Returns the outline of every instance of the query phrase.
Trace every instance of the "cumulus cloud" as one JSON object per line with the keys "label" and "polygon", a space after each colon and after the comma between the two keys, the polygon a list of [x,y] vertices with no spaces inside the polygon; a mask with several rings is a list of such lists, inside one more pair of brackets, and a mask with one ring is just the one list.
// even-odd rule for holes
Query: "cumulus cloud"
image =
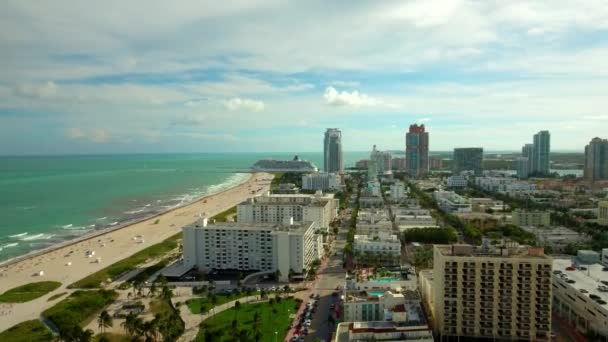
{"label": "cumulus cloud", "polygon": [[250,111],[257,112],[263,111],[265,107],[264,102],[256,100],[250,99],[233,98],[224,102],[224,106],[230,110],[241,110],[241,109]]}
{"label": "cumulus cloud", "polygon": [[351,92],[345,91],[339,91],[332,86],[326,88],[323,98],[325,99],[326,104],[333,106],[350,106],[354,107],[371,106],[376,106],[381,104],[381,101],[365,94],[359,92],[355,90]]}
{"label": "cumulus cloud", "polygon": [[431,119],[427,117],[423,117],[425,118],[420,118],[416,120],[419,123],[425,123],[431,121]]}

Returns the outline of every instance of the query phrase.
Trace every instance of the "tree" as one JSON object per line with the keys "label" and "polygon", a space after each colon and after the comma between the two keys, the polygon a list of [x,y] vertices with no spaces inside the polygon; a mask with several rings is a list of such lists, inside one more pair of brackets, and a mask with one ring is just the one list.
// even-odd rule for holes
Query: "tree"
{"label": "tree", "polygon": [[218,299],[216,295],[214,294],[210,294],[209,299],[210,302],[212,306],[213,313],[215,314],[215,306],[217,305]]}
{"label": "tree", "polygon": [[238,319],[238,312],[241,306],[241,305],[240,301],[236,300],[238,301],[235,301],[234,305],[235,313],[235,319]]}
{"label": "tree", "polygon": [[124,329],[128,336],[133,337],[136,331],[136,323],[135,321],[137,317],[134,313],[130,312],[126,317],[124,322],[121,323],[121,325]]}
{"label": "tree", "polygon": [[152,282],[152,283],[149,288],[149,295],[153,297],[155,294],[157,290],[156,281]]}
{"label": "tree", "polygon": [[170,301],[173,295],[173,294],[170,288],[165,284],[166,285],[163,285],[161,292],[161,298],[165,300]]}
{"label": "tree", "polygon": [[279,281],[279,280],[282,275],[280,270],[278,268],[275,272],[275,280],[278,281]]}
{"label": "tree", "polygon": [[106,329],[113,326],[113,322],[112,318],[105,309],[99,315],[97,321],[99,329],[103,332],[105,332],[105,328]]}

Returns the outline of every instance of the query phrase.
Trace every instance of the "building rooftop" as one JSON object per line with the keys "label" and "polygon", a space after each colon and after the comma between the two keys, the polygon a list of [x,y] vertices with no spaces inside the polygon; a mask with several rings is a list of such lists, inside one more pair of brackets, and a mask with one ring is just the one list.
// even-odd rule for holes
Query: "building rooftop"
{"label": "building rooftop", "polygon": [[509,242],[506,246],[502,247],[490,246],[474,246],[466,244],[440,245],[435,245],[435,247],[442,255],[446,256],[469,257],[476,256],[480,257],[515,258],[519,258],[523,257],[541,259],[551,259],[544,254],[544,249],[541,247],[520,246],[514,242]]}
{"label": "building rooftop", "polygon": [[258,230],[279,231],[304,232],[317,223],[311,221],[299,222],[293,222],[293,224],[285,223],[252,223],[230,222],[221,222],[210,224],[205,224],[205,219],[200,219],[184,228],[207,229],[243,230]]}
{"label": "building rooftop", "polygon": [[[578,290],[580,295],[585,297],[588,300],[594,300],[589,296],[593,295],[602,300],[607,304],[601,304],[595,301],[598,306],[608,310],[608,292],[603,292],[598,289],[599,286],[606,286],[608,283],[608,270],[604,271],[604,266],[600,264],[586,265],[580,265],[574,268],[572,259],[553,259],[554,282],[561,286],[568,286]],[[581,269],[581,266],[587,269],[585,270]],[[586,291],[587,293],[580,292],[582,290]],[[567,281],[574,281],[574,283],[570,283]],[[607,282],[606,285],[601,281]],[[572,270],[567,270],[569,268]]]}

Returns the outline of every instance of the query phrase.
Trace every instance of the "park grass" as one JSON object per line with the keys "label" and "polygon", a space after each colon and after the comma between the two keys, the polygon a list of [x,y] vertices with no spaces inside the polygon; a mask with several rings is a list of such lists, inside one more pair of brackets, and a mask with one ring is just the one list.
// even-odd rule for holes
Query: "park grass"
{"label": "park grass", "polygon": [[68,288],[99,288],[101,284],[109,279],[114,279],[125,273],[133,270],[139,265],[145,262],[149,259],[156,258],[164,255],[176,248],[178,245],[177,241],[181,238],[182,233],[179,233],[157,244],[151,246],[127,258],[117,262],[74,283],[68,286]]}
{"label": "park grass", "polygon": [[0,341],[7,342],[21,342],[25,341],[32,342],[44,342],[53,340],[54,336],[50,330],[39,320],[35,319],[35,320],[26,321],[18,324],[0,333]]}
{"label": "park grass", "polygon": [[60,287],[62,283],[53,281],[44,281],[42,282],[36,282],[23,285],[9,290],[0,295],[0,302],[7,303],[21,303],[30,301],[40,297]]}
{"label": "park grass", "polygon": [[[274,341],[275,337],[275,331],[277,332],[276,341],[284,341],[292,321],[289,316],[297,311],[299,304],[296,300],[289,298],[273,305],[268,302],[252,304],[242,304],[238,312],[233,308],[217,314],[202,323],[196,338],[196,342],[202,342],[211,339],[211,341],[224,342],[233,341],[235,336],[240,332],[244,330],[252,341],[254,336],[254,315],[257,311],[260,316],[260,323],[259,330],[261,334],[260,341]],[[232,321],[236,319],[238,323],[237,329],[232,329]],[[274,307],[277,312],[272,312]]]}
{"label": "park grass", "polygon": [[75,325],[84,325],[91,321],[97,313],[113,302],[117,296],[116,291],[101,290],[96,291],[75,291],[68,297],[42,313],[42,315],[54,324],[59,331],[66,331]]}
{"label": "park grass", "polygon": [[54,295],[50,297],[49,297],[47,301],[49,301],[49,302],[57,299],[67,294],[67,292],[61,292],[63,293],[59,293]]}
{"label": "park grass", "polygon": [[232,217],[232,216],[236,215],[237,211],[237,207],[235,206],[220,213],[219,213],[211,218],[211,222],[227,222],[228,218]]}
{"label": "park grass", "polygon": [[[186,301],[186,304],[190,310],[194,314],[201,314],[201,308],[206,308],[205,312],[210,311],[212,308],[211,303],[208,297],[198,297]],[[247,296],[247,293],[243,292],[235,294],[216,294],[217,301],[215,307],[237,299],[242,298]]]}

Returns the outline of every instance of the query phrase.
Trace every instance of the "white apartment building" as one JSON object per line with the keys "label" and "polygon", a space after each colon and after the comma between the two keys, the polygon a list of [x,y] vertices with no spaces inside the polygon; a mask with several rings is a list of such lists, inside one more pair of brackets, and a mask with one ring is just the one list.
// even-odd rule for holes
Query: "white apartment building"
{"label": "white apartment building", "polygon": [[395,223],[399,231],[404,231],[408,229],[417,228],[435,228],[439,227],[436,220],[430,215],[395,215]]}
{"label": "white apartment building", "polygon": [[519,209],[512,210],[511,223],[518,226],[550,226],[551,222],[550,212],[546,211],[531,211]]}
{"label": "white apartment building", "polygon": [[410,208],[392,207],[391,209],[394,216],[403,215],[426,216],[430,216],[431,214],[430,210],[427,209],[423,209],[419,207],[414,208]]}
{"label": "white apartment building", "polygon": [[323,194],[319,192],[313,195],[309,194],[268,194],[251,198],[241,203],[237,207],[237,218],[240,223],[281,223],[291,218],[298,222],[312,221],[316,222],[319,229],[329,231],[330,223],[337,217],[338,200],[334,198],[333,194]]}
{"label": "white apartment building", "polygon": [[436,190],[433,195],[438,204],[441,209],[449,213],[468,213],[472,211],[471,202],[466,198],[457,194],[451,191]]}
{"label": "white apartment building", "polygon": [[490,198],[470,198],[473,210],[473,211],[480,212],[484,212],[488,209],[495,211],[504,211],[509,209],[509,206],[503,203],[503,201]]}
{"label": "white apartment building", "polygon": [[598,205],[598,224],[603,225],[608,225],[608,201],[600,201]]}
{"label": "white apartment building", "polygon": [[383,341],[391,342],[398,341],[432,342],[434,341],[432,332],[426,323],[413,321],[416,317],[408,313],[406,308],[398,308],[394,310],[393,321],[353,322],[347,322],[339,323],[336,332],[335,342]]}
{"label": "white apartment building", "polygon": [[511,195],[518,195],[531,194],[535,192],[536,188],[535,184],[529,183],[525,181],[521,181],[514,178],[508,177],[491,177],[487,176],[485,177],[477,177],[475,180],[476,185],[486,191],[492,192],[496,192]]}
{"label": "white apartment building", "polygon": [[599,264],[587,265],[585,270],[572,268],[572,259],[555,259],[553,263],[553,308],[561,319],[565,320],[583,334],[592,331],[602,336],[602,340],[608,339],[608,285],[608,272],[604,271],[605,266]]}
{"label": "white apartment building", "polygon": [[341,179],[339,174],[336,173],[319,172],[307,174],[302,176],[302,190],[320,190],[325,191],[329,190],[336,191],[341,189],[342,185]]}
{"label": "white apartment building", "polygon": [[382,220],[374,223],[356,223],[356,233],[360,235],[365,235],[376,236],[382,233],[386,233],[389,234],[393,232],[393,222],[386,220]]}
{"label": "white apartment building", "polygon": [[359,203],[361,208],[380,208],[384,207],[384,202],[383,198],[379,195],[375,196],[361,196],[359,199]]}
{"label": "white apartment building", "polygon": [[354,251],[362,253],[378,253],[389,254],[395,256],[401,256],[401,243],[397,235],[389,234],[385,232],[380,232],[376,235],[354,235]]}
{"label": "white apartment building", "polygon": [[398,305],[402,305],[406,303],[404,295],[400,293],[394,293],[390,291],[382,292],[380,296],[374,292],[358,291],[346,291],[344,302],[344,320],[349,322],[384,321],[388,318],[389,311]]}
{"label": "white apartment building", "polygon": [[391,200],[397,202],[405,198],[406,196],[406,192],[404,183],[400,181],[398,181],[390,185],[390,196]]}
{"label": "white apartment building", "polygon": [[[432,300],[426,300],[434,306],[432,310],[437,333],[443,337],[454,338],[479,338],[508,340],[549,341],[551,331],[551,299],[552,259],[544,255],[543,249],[538,247],[519,247],[515,242],[503,247],[460,245],[434,245],[432,287],[424,286],[421,293],[428,295],[431,291]],[[423,286],[426,280],[426,273],[420,281]]]}
{"label": "white apartment building", "polygon": [[468,177],[464,175],[453,175],[447,178],[447,186],[453,188],[463,188],[467,187],[468,183]]}
{"label": "white apartment building", "polygon": [[535,235],[538,245],[546,247],[551,247],[554,253],[557,252],[563,252],[569,244],[581,244],[589,242],[590,238],[586,235],[581,234],[565,227],[547,227],[525,226],[520,227],[526,231]]}
{"label": "white apartment building", "polygon": [[373,223],[384,220],[388,220],[390,219],[388,211],[383,209],[376,209],[370,208],[372,209],[359,209],[357,216],[357,223]]}
{"label": "white apartment building", "polygon": [[296,274],[304,274],[314,260],[319,259],[322,254],[322,237],[315,233],[317,227],[315,222],[304,222],[280,224],[270,223],[247,223],[237,222],[208,224],[205,218],[183,228],[183,266],[190,269],[196,266],[199,270],[207,271],[214,270],[280,271],[282,281],[286,281],[291,271]]}

